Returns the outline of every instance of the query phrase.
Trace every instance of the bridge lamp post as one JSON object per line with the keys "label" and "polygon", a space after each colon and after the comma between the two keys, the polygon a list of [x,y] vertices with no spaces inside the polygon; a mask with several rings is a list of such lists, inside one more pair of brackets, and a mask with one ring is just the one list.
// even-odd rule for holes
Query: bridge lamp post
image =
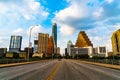
{"label": "bridge lamp post", "polygon": [[30,28],[30,32],[29,35],[30,33],[29,38],[29,42],[28,51],[28,55],[27,56],[29,62],[29,58],[30,50],[31,38],[31,33],[33,29],[34,28],[36,27],[34,26]]}

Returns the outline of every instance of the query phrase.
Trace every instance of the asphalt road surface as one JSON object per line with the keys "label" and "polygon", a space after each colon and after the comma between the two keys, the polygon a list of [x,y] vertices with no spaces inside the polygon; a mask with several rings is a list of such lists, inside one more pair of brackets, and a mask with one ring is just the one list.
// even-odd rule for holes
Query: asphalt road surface
{"label": "asphalt road surface", "polygon": [[94,65],[84,63],[78,62],[80,61],[66,60],[64,59],[60,61],[56,60],[54,60],[46,62],[43,62],[31,64],[16,66],[12,67],[0,68],[0,80],[120,80],[120,70],[118,70],[102,67]]}

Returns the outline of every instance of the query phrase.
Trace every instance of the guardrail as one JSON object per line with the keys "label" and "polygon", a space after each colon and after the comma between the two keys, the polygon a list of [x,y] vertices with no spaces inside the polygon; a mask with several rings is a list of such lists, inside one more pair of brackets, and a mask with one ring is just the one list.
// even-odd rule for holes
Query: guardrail
{"label": "guardrail", "polygon": [[113,59],[115,60],[111,59],[84,59],[85,61],[96,62],[100,63],[111,64],[120,65],[120,59]]}

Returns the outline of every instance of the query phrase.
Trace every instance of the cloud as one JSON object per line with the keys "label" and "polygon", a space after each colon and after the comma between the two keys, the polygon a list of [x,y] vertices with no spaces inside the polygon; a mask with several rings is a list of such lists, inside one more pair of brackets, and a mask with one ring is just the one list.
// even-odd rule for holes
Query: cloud
{"label": "cloud", "polygon": [[19,28],[13,31],[13,35],[20,35],[24,34],[24,30],[21,28]]}
{"label": "cloud", "polygon": [[60,11],[56,14],[56,18],[58,18],[63,21],[65,20],[69,20],[69,18],[77,19],[81,18],[86,17],[87,13],[83,13],[87,11],[88,10],[82,9],[85,8],[85,5],[82,4],[80,5],[84,7],[82,8],[78,6],[81,4],[77,3],[71,3],[71,5],[67,8],[64,9]]}
{"label": "cloud", "polygon": [[114,0],[107,0],[108,3],[112,3]]}
{"label": "cloud", "polygon": [[92,14],[97,18],[101,17],[104,10],[101,6],[97,11]]}
{"label": "cloud", "polygon": [[2,37],[1,39],[0,37],[0,43],[4,42],[3,41]]}
{"label": "cloud", "polygon": [[[57,22],[60,27],[61,34],[62,32],[64,35],[71,35],[73,33],[74,29],[75,26],[73,26],[74,24],[71,23],[77,23],[75,22],[81,19],[86,18],[88,15],[87,11],[88,13],[88,11],[85,5],[86,4],[81,4],[85,2],[84,1],[78,2],[77,0],[73,1],[75,0],[68,0],[69,3],[70,1],[70,6],[64,9],[59,11],[60,12],[56,12],[55,18],[52,20],[55,22]],[[78,24],[77,24],[76,25],[80,25]],[[65,33],[66,31],[66,34]]]}
{"label": "cloud", "polygon": [[[49,14],[47,10],[44,6],[41,5],[41,3],[35,0],[19,0],[21,1],[15,0],[0,0],[0,29],[1,27],[0,32],[3,32],[0,35],[1,39],[0,37],[0,45],[1,43],[0,47],[4,47],[9,46],[10,36],[13,35],[21,35],[23,38],[23,42],[27,41],[28,39],[28,35],[27,32],[29,28],[31,25],[40,24],[45,20],[46,20]],[[37,30],[31,30],[33,31],[32,33],[33,35],[33,32],[37,34],[37,33],[39,29],[35,29]],[[22,44],[24,45],[21,47],[25,47],[25,44],[26,44],[27,47],[28,42]],[[4,40],[4,44],[3,42]]]}
{"label": "cloud", "polygon": [[34,1],[36,0],[28,0],[30,1],[26,0],[22,0],[19,2],[12,0],[10,1],[6,1],[8,2],[1,1],[0,6],[0,11],[1,9],[0,14],[4,15],[2,16],[7,16],[9,18],[11,16],[14,18],[18,19],[22,17],[26,19],[27,20],[34,19],[34,16],[39,15],[41,17],[45,18],[50,14],[46,11],[45,11],[44,7],[39,4],[41,3]]}
{"label": "cloud", "polygon": [[115,25],[107,24],[103,23],[99,23],[99,25],[96,25],[96,27],[92,29],[88,30],[86,30],[87,34],[91,41],[94,45],[94,47],[101,46],[107,46],[108,51],[112,51],[111,39],[112,33],[119,29],[120,29],[120,23],[119,23]]}
{"label": "cloud", "polygon": [[1,1],[0,2],[0,23],[1,21],[0,27],[3,27],[0,29],[6,29],[6,31],[9,27],[11,31],[12,30],[13,30],[19,27],[19,28],[23,28],[25,29],[31,25],[34,25],[39,23],[39,24],[43,22],[45,20],[46,20],[49,14],[47,10],[40,4],[40,2],[35,1],[37,0],[20,0],[22,1],[14,0],[3,0]]}
{"label": "cloud", "polygon": [[8,44],[10,43],[8,39],[4,37],[0,37],[0,48],[3,47],[1,48],[6,48],[7,47],[8,49],[9,45]]}
{"label": "cloud", "polygon": [[70,35],[74,33],[74,28],[67,25],[62,25],[62,27],[60,29],[62,35],[65,36],[66,35]]}
{"label": "cloud", "polygon": [[[119,15],[120,7],[120,2],[116,0],[86,0],[88,1],[82,0],[65,0],[68,2],[68,6],[65,8],[57,12],[56,13],[54,19],[53,17],[53,21],[57,23],[60,28],[60,32],[62,36],[70,36],[64,39],[67,40],[73,40],[74,43],[76,39],[71,37],[72,36],[77,36],[76,33],[80,33],[78,32],[82,30],[86,31],[87,34],[90,39],[95,47],[100,46],[107,46],[108,50],[111,51],[111,36],[114,31],[118,29],[119,29],[120,19],[120,13]],[[63,39],[63,37],[61,41],[62,43]]]}
{"label": "cloud", "polygon": [[[54,18],[53,19],[54,22],[58,22],[57,23],[59,27],[60,25],[61,33],[64,33],[64,35],[71,35],[73,33],[71,30],[71,33],[71,34],[68,34],[70,31],[69,32],[66,28],[72,28],[74,31],[79,30],[85,30],[95,28],[96,25],[99,25],[95,23],[101,21],[103,21],[109,18],[109,19],[114,17],[118,17],[120,15],[119,12],[120,9],[118,8],[120,3],[120,2],[111,0],[106,0],[108,1],[102,0],[104,1],[90,0],[86,1],[82,0],[67,0],[68,4],[69,3],[68,7],[64,8],[66,9],[61,10],[56,13]],[[110,22],[108,19],[108,22],[113,23],[113,24],[117,22]],[[65,28],[64,31],[63,32],[63,27]],[[110,3],[112,4],[109,4]]]}

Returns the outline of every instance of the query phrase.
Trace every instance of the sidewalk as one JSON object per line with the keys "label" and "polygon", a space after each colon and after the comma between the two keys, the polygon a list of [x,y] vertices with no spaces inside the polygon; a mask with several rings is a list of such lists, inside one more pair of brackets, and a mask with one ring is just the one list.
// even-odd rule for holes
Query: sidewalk
{"label": "sidewalk", "polygon": [[92,62],[84,61],[80,60],[76,60],[83,63],[84,63],[96,65],[105,67],[109,68],[116,69],[120,70],[120,65],[107,64],[100,63]]}

